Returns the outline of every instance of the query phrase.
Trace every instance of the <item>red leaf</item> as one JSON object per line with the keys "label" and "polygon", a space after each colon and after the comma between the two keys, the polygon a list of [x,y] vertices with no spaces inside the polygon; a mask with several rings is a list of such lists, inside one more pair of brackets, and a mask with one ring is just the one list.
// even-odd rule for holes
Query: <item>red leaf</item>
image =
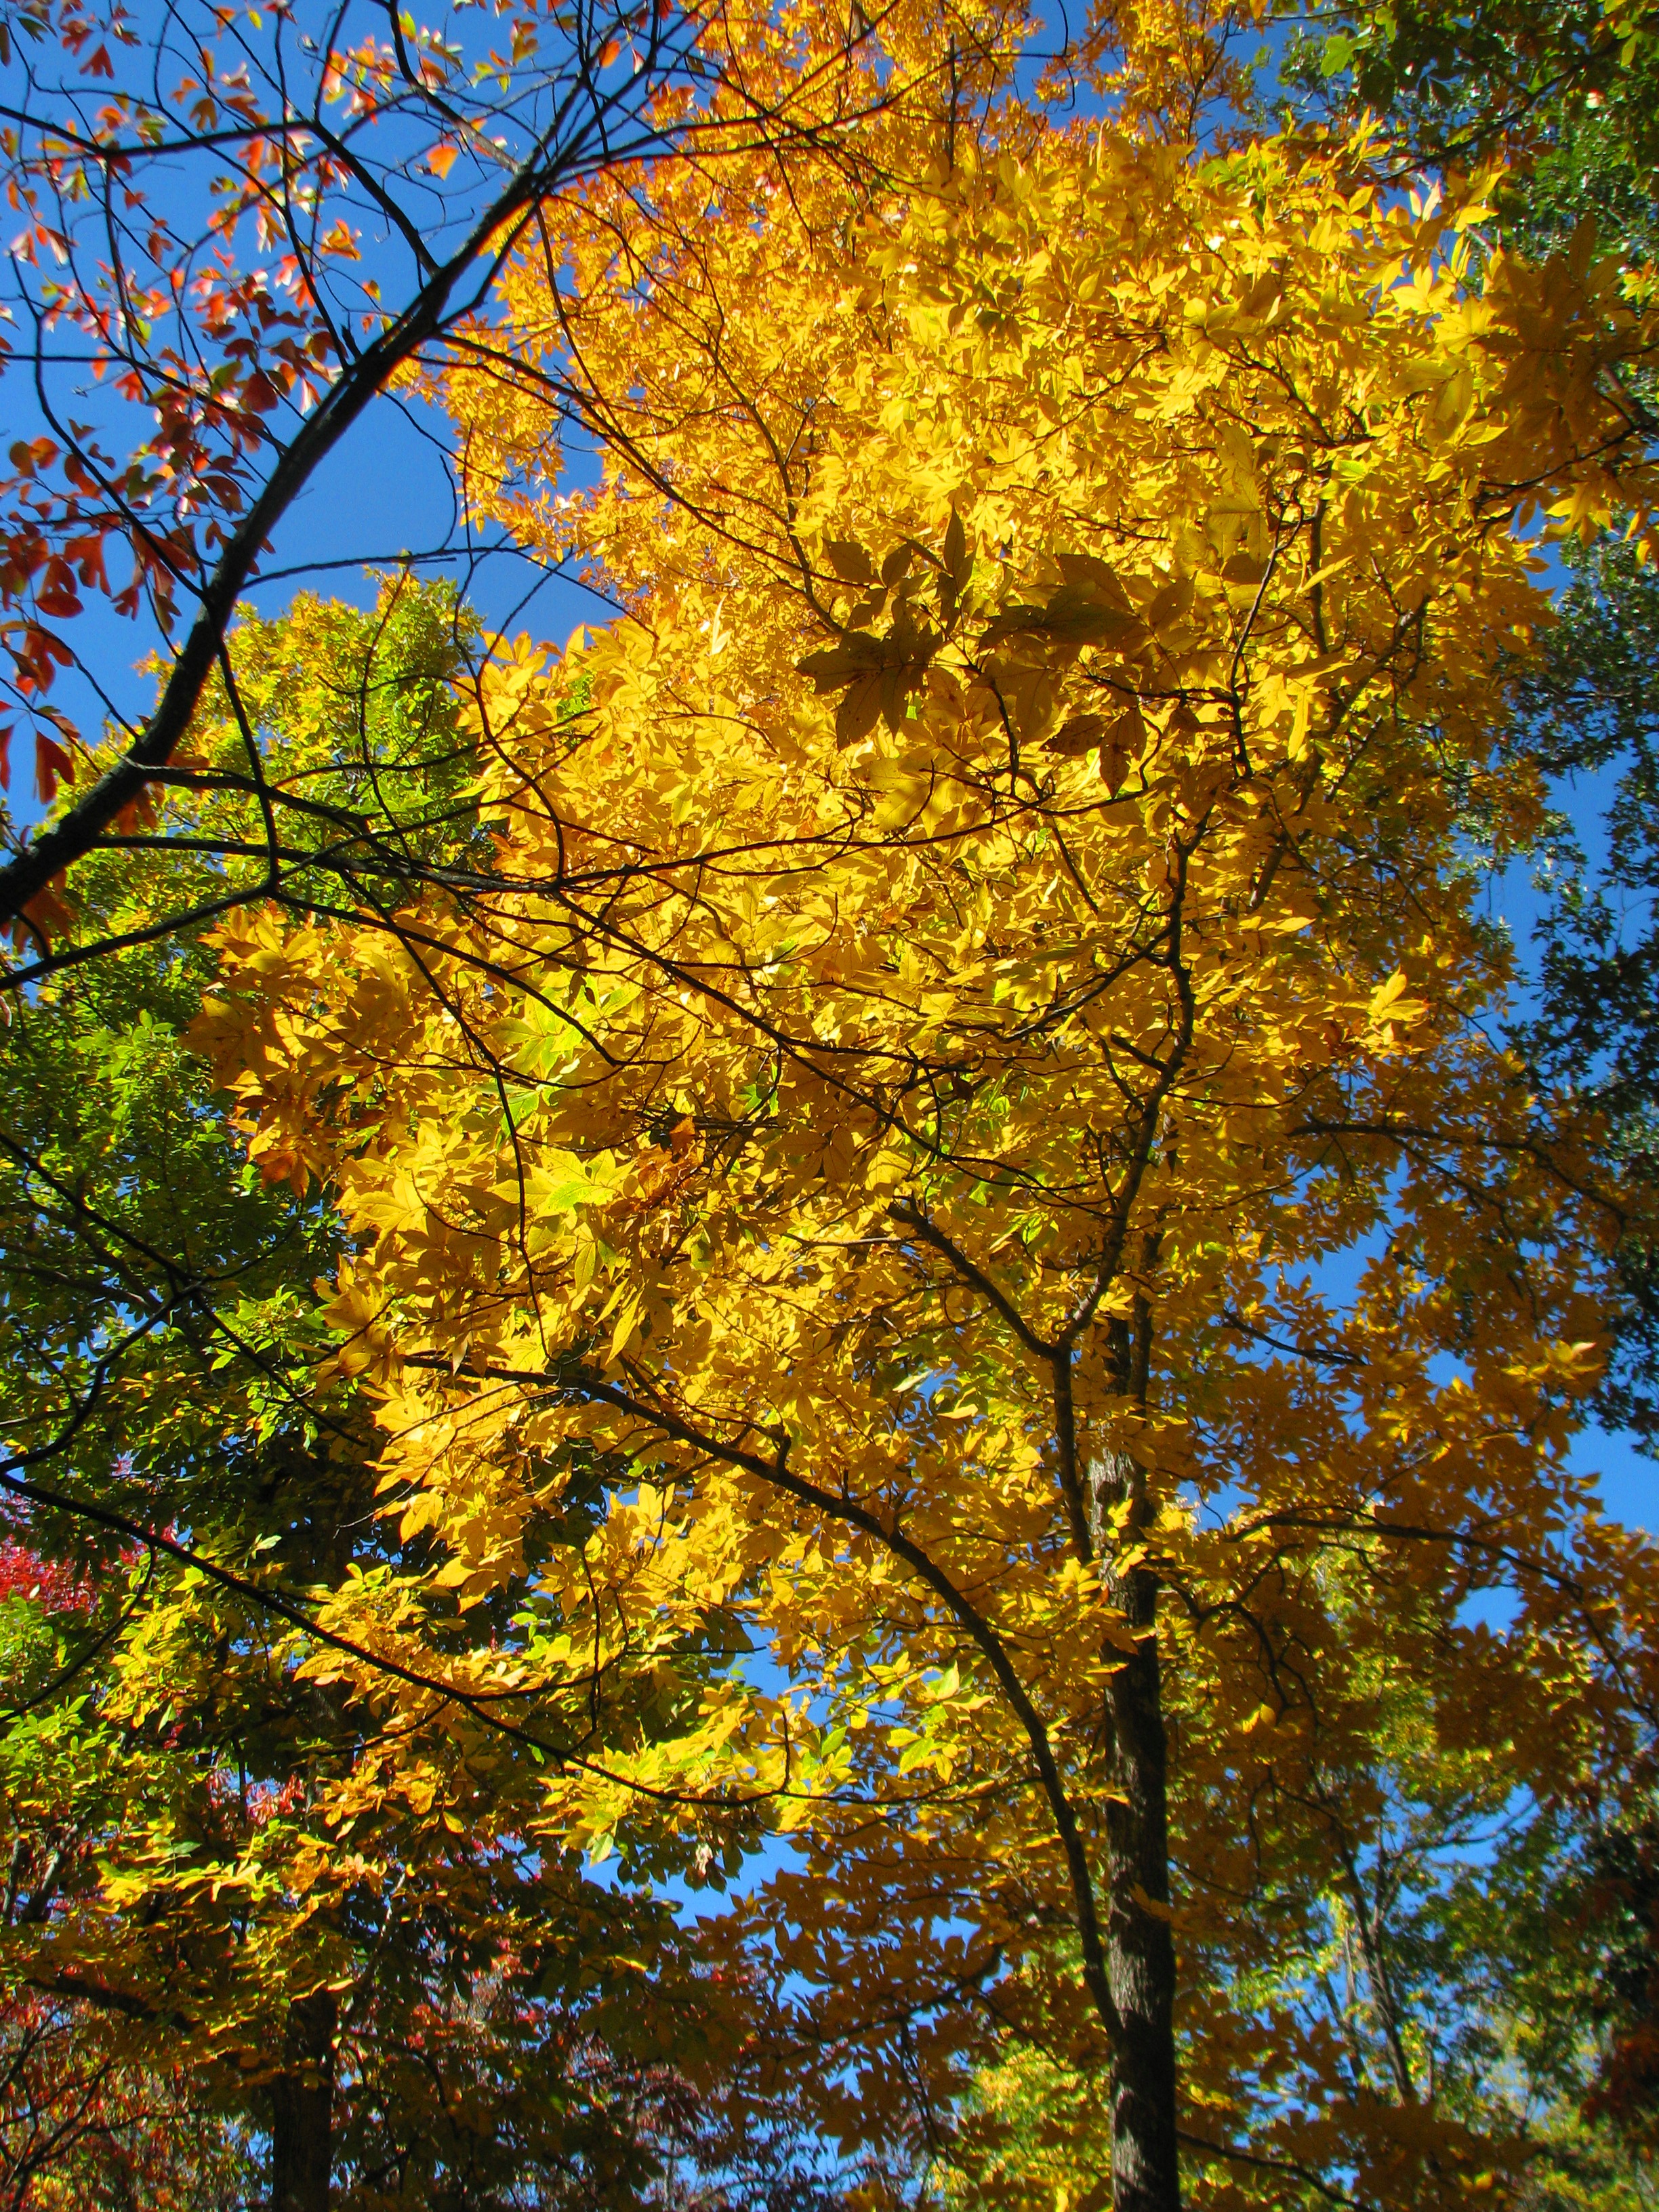
{"label": "red leaf", "polygon": [[42,804],[51,804],[56,794],[60,781],[72,783],[75,779],[75,765],[71,756],[52,738],[37,731],[35,775],[37,794]]}
{"label": "red leaf", "polygon": [[10,788],[10,743],[15,726],[8,725],[0,728],[0,787]]}
{"label": "red leaf", "polygon": [[83,587],[97,587],[108,592],[109,583],[104,563],[103,537],[102,532],[73,541],[65,545],[65,557],[78,566],[80,582]]}
{"label": "red leaf", "polygon": [[40,437],[31,441],[17,441],[9,447],[9,459],[21,475],[32,475],[50,465],[57,458],[58,447],[49,438]]}

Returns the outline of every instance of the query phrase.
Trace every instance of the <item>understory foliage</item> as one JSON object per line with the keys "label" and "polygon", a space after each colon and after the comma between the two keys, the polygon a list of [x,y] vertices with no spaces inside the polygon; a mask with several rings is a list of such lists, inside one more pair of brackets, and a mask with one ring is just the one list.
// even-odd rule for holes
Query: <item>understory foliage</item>
{"label": "understory foliage", "polygon": [[[1623,1801],[1644,1782],[1655,1698],[1649,1547],[1603,1518],[1566,1449],[1602,1364],[1626,1197],[1575,1112],[1498,1042],[1512,967],[1466,858],[1473,822],[1501,854],[1534,838],[1547,797],[1505,688],[1545,621],[1536,529],[1595,530],[1652,492],[1639,404],[1650,323],[1589,240],[1547,270],[1484,249],[1480,185],[1401,204],[1376,141],[1257,143],[1204,161],[1150,131],[1044,128],[1012,111],[891,204],[859,211],[828,178],[725,175],[720,226],[694,229],[706,182],[673,165],[592,193],[505,280],[520,371],[451,376],[477,510],[593,565],[631,611],[555,654],[526,644],[485,671],[473,718],[499,890],[465,908],[428,894],[385,930],[242,916],[219,932],[220,978],[195,1035],[267,1175],[336,1190],[351,1247],[334,1274],[330,1364],[376,1408],[380,1512],[407,1547],[329,1593],[305,1676],[422,1737],[434,1672],[468,1700],[501,1699],[544,1765],[527,1832],[645,1875],[787,1839],[701,1939],[732,1974],[775,1977],[775,2034],[819,2057],[795,2085],[829,2134],[947,2166],[952,2098],[985,2055],[1105,2082],[1094,2201],[1172,2204],[1177,2141],[1194,2201],[1436,2205],[1520,2185],[1528,2115],[1458,2090],[1460,2057],[1390,1984],[1376,1916],[1446,1844]],[[591,494],[554,489],[544,379],[574,361],[620,456]],[[546,1520],[596,1497],[603,1510],[580,1544],[546,1546]]]}
{"label": "understory foliage", "polygon": [[0,2021],[0,2202],[11,2212],[74,2212],[94,2204],[118,2212],[239,2212],[259,2195],[259,2170],[247,2130],[210,2109],[182,2069],[135,2064],[81,2008],[33,1994],[8,2002]]}

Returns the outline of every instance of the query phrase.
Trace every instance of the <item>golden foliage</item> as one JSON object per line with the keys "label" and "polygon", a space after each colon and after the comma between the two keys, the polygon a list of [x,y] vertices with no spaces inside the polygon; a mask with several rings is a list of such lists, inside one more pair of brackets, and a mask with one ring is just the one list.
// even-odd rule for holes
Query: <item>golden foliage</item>
{"label": "golden foliage", "polygon": [[[709,179],[685,166],[606,185],[503,289],[523,375],[454,374],[477,501],[544,550],[590,559],[632,611],[554,654],[521,644],[488,670],[476,706],[500,888],[465,910],[429,900],[394,939],[366,927],[226,927],[222,993],[198,1033],[270,1171],[332,1182],[359,1250],[337,1285],[337,1362],[380,1393],[384,1510],[434,1540],[431,1571],[333,1594],[329,1624],[522,1711],[550,1747],[542,1832],[598,1850],[635,1820],[723,1842],[781,1831],[798,1853],[710,1942],[761,1944],[858,2064],[813,2085],[832,2125],[879,2137],[974,2037],[973,1990],[1071,2064],[1103,2061],[1136,1999],[1119,1956],[1175,1926],[1191,2133],[1268,2160],[1206,2168],[1216,2204],[1340,2169],[1370,2203],[1431,2205],[1499,2184],[1508,2160],[1417,2095],[1352,2097],[1336,2049],[1241,1993],[1273,1941],[1243,1903],[1265,1881],[1315,1892],[1374,1814],[1363,1778],[1379,1679],[1422,1698],[1438,1736],[1545,1797],[1628,1769],[1653,1690],[1646,1552],[1600,1520],[1565,1455],[1609,1321],[1601,1258],[1619,1218],[1572,1132],[1492,1036],[1510,973],[1463,855],[1470,822],[1511,848],[1539,821],[1535,769],[1505,748],[1504,672],[1545,618],[1537,522],[1589,530],[1652,496],[1625,377],[1652,357],[1654,327],[1586,253],[1542,272],[1469,251],[1480,198],[1405,206],[1371,182],[1368,144],[1261,145],[1206,163],[1152,137],[1010,119],[884,207],[758,163]],[[603,1525],[538,1569],[510,1645],[454,1646],[450,1613],[521,1584],[526,1529],[594,1468],[610,1486]],[[556,358],[612,442],[596,489],[553,492],[546,381]],[[1168,1732],[1172,1905],[1150,1887],[1164,1778],[1129,1725],[1151,1710]],[[313,1666],[394,1705],[401,1692],[338,1653]],[[1469,1601],[1499,1584],[1516,1608],[1500,1633]]]}

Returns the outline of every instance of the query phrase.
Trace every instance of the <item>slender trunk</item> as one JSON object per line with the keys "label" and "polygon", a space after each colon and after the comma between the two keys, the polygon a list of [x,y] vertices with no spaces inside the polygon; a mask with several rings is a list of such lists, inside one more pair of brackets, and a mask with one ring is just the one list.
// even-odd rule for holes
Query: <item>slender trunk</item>
{"label": "slender trunk", "polygon": [[272,2083],[272,2212],[328,2212],[331,2160],[331,2110],[334,2067],[333,2040],[337,2018],[337,2002],[331,1992],[322,1991],[289,2005],[285,2039],[284,2069]]}
{"label": "slender trunk", "polygon": [[1115,1551],[1136,1549],[1144,1504],[1144,1475],[1126,1455],[1114,1455],[1091,1470],[1091,1518],[1108,1595],[1138,1635],[1137,1654],[1113,1675],[1108,1698],[1108,1740],[1114,1784],[1122,1799],[1107,1808],[1108,1961],[1111,1992],[1123,2032],[1112,2083],[1113,2212],[1179,2212],[1181,2199],[1176,2121],[1176,2071],[1173,2024],[1175,1956],[1168,1910],[1167,1760],[1156,1628],[1157,1578],[1142,1565],[1119,1574],[1109,1565]]}

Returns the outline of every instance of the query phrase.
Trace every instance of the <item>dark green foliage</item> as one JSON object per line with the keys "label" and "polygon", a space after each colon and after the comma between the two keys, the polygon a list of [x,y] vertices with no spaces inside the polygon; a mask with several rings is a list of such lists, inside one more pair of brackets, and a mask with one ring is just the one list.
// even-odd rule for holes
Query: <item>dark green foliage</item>
{"label": "dark green foliage", "polygon": [[1331,0],[1296,20],[1280,77],[1302,112],[1376,114],[1428,166],[1469,166],[1500,149],[1528,155],[1529,180],[1515,202],[1530,221],[1546,220],[1571,190],[1571,179],[1589,169],[1601,176],[1651,167],[1659,153],[1659,11],[1645,0],[1610,7],[1588,0],[1401,0],[1374,7]]}
{"label": "dark green foliage", "polygon": [[[1528,1054],[1544,1079],[1595,1097],[1605,1111],[1607,1149],[1625,1175],[1646,1186],[1659,1170],[1654,1139],[1659,1128],[1659,574],[1638,564],[1627,546],[1607,538],[1575,559],[1571,583],[1560,599],[1560,620],[1520,695],[1528,732],[1564,782],[1565,804],[1591,831],[1575,834],[1564,812],[1540,857],[1540,884],[1547,902],[1538,931],[1541,1007],[1524,1034]],[[1659,1258],[1645,1237],[1631,1235],[1620,1253],[1626,1316],[1601,1402],[1604,1418],[1652,1443],[1659,1433]]]}

